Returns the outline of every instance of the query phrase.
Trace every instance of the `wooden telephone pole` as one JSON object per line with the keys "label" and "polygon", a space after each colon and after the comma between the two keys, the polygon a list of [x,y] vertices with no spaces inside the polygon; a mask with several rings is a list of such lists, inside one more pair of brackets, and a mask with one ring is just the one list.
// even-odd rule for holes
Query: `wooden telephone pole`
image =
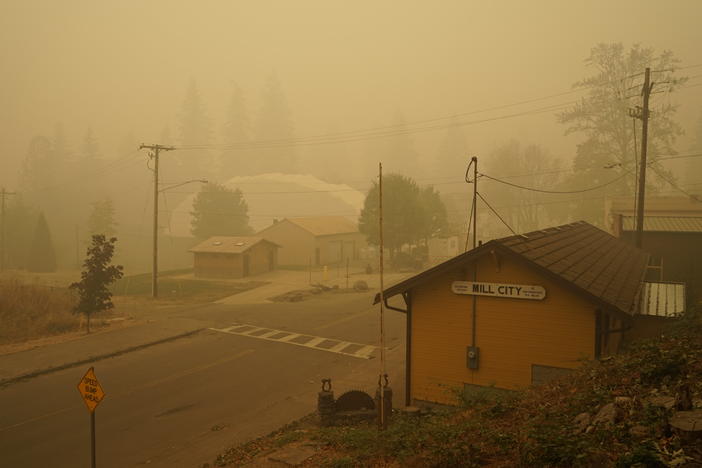
{"label": "wooden telephone pole", "polygon": [[645,73],[644,82],[642,90],[643,106],[632,110],[629,115],[642,120],[642,131],[641,154],[640,168],[638,184],[635,243],[636,247],[641,248],[644,222],[645,183],[647,159],[648,119],[649,121],[649,100],[653,84],[650,80],[650,68],[646,68]]}
{"label": "wooden telephone pole", "polygon": [[154,160],[154,165],[153,169],[154,175],[154,183],[153,192],[154,196],[153,225],[153,240],[152,290],[152,298],[158,298],[158,205],[159,183],[159,151],[170,151],[175,149],[175,147],[155,144],[153,145],[147,145],[141,144],[139,149],[148,149],[151,151],[149,154],[150,159]]}

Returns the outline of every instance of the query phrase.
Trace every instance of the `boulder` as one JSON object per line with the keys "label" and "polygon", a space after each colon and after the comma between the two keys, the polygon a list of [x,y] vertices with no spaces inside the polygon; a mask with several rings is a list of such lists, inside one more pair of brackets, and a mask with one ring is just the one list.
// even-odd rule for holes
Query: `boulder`
{"label": "boulder", "polygon": [[603,424],[606,425],[612,425],[622,420],[623,416],[622,409],[614,403],[608,403],[601,408],[593,419],[592,424],[595,425]]}
{"label": "boulder", "polygon": [[585,431],[591,422],[591,418],[590,413],[584,412],[577,415],[574,419],[574,423],[575,427],[574,432],[575,434],[579,434]]}
{"label": "boulder", "polygon": [[667,395],[655,395],[657,396],[652,396],[645,399],[645,402],[652,406],[659,407],[666,409],[672,409],[675,404],[675,397]]}

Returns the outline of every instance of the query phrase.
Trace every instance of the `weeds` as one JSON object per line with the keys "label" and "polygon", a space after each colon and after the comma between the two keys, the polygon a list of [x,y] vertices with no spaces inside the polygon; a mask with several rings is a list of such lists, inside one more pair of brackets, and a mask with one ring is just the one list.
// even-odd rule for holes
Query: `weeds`
{"label": "weeds", "polygon": [[71,312],[77,298],[72,292],[65,288],[57,288],[22,282],[17,279],[0,280],[0,336],[0,344],[10,343],[77,330],[80,325],[80,318]]}

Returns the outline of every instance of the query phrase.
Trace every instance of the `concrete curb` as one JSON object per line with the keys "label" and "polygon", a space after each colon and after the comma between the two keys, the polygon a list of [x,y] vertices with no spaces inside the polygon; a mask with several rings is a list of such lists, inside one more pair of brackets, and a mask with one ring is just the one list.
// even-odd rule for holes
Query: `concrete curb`
{"label": "concrete curb", "polygon": [[89,363],[107,359],[160,344],[194,335],[206,329],[200,328],[193,330],[187,332],[134,346],[104,354],[87,358],[77,361],[66,363],[58,366],[37,370],[3,380],[0,380],[0,388],[14,383],[59,371]]}

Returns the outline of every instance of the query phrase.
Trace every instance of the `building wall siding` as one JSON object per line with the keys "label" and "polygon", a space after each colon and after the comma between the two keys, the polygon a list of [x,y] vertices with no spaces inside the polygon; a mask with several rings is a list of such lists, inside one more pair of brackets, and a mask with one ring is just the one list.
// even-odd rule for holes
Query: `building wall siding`
{"label": "building wall siding", "polygon": [[[276,252],[277,248],[267,243],[258,243],[242,254],[206,253],[194,253],[194,273],[196,277],[227,278],[240,278],[244,277],[244,257],[249,257],[249,276],[264,273],[276,268],[277,256]],[[273,256],[273,263],[271,269],[270,258],[271,253]]]}
{"label": "building wall siding", "polygon": [[477,296],[477,309],[476,344],[480,349],[480,365],[478,370],[467,369],[467,348],[471,343],[471,322],[472,296],[453,294],[450,283],[457,280],[472,280],[472,270],[470,266],[443,275],[418,286],[412,290],[411,398],[415,399],[448,404],[455,403],[456,389],[463,389],[465,384],[514,389],[526,387],[532,383],[532,364],[562,368],[574,368],[580,365],[581,360],[594,358],[595,334],[595,306],[558,284],[540,275],[520,261],[503,257],[499,258],[499,269],[493,258],[487,256],[478,260],[478,281],[514,284],[536,284],[546,287],[546,298],[541,301]]}
{"label": "building wall siding", "polygon": [[312,234],[287,220],[283,220],[259,232],[257,235],[262,237],[281,246],[278,253],[278,261],[281,266],[308,266],[311,258],[314,263],[315,238]]}
{"label": "building wall siding", "polygon": [[360,258],[360,250],[366,246],[365,237],[359,232],[321,236],[316,237],[304,229],[287,220],[283,220],[261,231],[257,235],[262,237],[281,246],[279,253],[279,264],[285,266],[308,266],[311,260],[313,266],[328,266],[345,263],[347,256],[352,263]]}
{"label": "building wall siding", "polygon": [[366,246],[365,238],[361,233],[351,233],[339,234],[317,237],[315,243],[315,247],[320,249],[320,265],[328,265],[345,264],[347,257],[351,264],[357,263],[360,259],[360,250]]}

